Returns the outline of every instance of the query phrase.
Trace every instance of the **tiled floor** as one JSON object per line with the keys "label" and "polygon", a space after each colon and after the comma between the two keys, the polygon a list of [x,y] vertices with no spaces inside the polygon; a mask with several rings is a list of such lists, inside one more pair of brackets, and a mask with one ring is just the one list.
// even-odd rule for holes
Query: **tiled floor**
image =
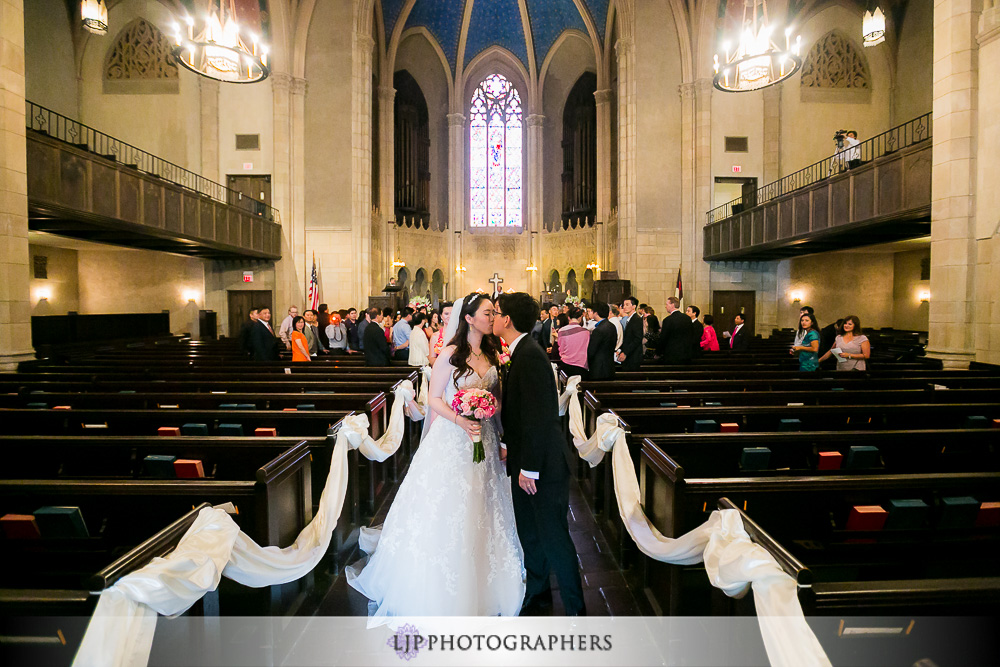
{"label": "tiled floor", "polygon": [[[569,523],[572,538],[577,548],[581,569],[587,613],[592,616],[616,616],[639,615],[640,610],[623,574],[584,499],[579,487],[575,482],[571,482]],[[324,578],[320,585],[329,585],[329,590],[319,607],[317,615],[334,616],[367,616],[367,599],[347,585],[345,576],[341,575],[333,578]],[[558,592],[558,583],[553,576],[552,585],[554,596],[552,615],[562,615],[564,611]],[[390,504],[386,502],[373,524],[381,524]]]}

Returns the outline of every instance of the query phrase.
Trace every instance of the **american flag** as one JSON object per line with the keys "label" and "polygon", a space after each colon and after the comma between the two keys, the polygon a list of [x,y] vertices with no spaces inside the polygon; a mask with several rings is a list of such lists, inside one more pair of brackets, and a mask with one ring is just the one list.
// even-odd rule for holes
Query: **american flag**
{"label": "american flag", "polygon": [[679,299],[683,300],[683,286],[681,274],[681,269],[679,266],[675,292],[675,296]]}
{"label": "american flag", "polygon": [[319,289],[317,268],[315,256],[313,252],[313,259],[311,277],[308,292],[309,309],[316,310],[319,304]]}

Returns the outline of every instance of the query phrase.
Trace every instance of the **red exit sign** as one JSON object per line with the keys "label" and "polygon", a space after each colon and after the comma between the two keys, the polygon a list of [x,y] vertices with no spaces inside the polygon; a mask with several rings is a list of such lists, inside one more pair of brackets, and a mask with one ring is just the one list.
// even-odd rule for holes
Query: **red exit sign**
{"label": "red exit sign", "polygon": [[252,283],[254,279],[253,272],[251,271],[244,271],[243,274],[243,283]]}
{"label": "red exit sign", "polygon": [[741,173],[742,169],[743,168],[739,165],[733,165],[732,168],[732,172],[735,173]]}

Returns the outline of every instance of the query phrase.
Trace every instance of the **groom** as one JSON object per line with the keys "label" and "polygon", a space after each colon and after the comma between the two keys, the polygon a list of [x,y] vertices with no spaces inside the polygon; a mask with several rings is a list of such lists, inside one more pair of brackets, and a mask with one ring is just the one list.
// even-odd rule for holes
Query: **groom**
{"label": "groom", "polygon": [[550,571],[555,571],[566,615],[586,615],[575,546],[570,537],[568,523],[569,468],[564,451],[565,441],[559,421],[557,392],[554,375],[548,357],[529,334],[539,316],[539,305],[528,293],[513,292],[500,294],[495,307],[494,331],[509,347],[511,360],[503,382],[503,402],[502,418],[508,475],[517,478],[517,484],[511,486],[518,535],[524,551],[527,580],[522,615],[536,614],[551,604]]}

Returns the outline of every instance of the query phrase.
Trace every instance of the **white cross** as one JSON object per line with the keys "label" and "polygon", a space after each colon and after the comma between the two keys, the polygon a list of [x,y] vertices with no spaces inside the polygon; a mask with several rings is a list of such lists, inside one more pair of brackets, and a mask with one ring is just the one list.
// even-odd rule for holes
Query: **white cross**
{"label": "white cross", "polygon": [[499,293],[499,285],[503,283],[503,279],[499,277],[498,273],[495,272],[493,278],[489,279],[488,282],[492,283],[494,287],[494,293]]}

